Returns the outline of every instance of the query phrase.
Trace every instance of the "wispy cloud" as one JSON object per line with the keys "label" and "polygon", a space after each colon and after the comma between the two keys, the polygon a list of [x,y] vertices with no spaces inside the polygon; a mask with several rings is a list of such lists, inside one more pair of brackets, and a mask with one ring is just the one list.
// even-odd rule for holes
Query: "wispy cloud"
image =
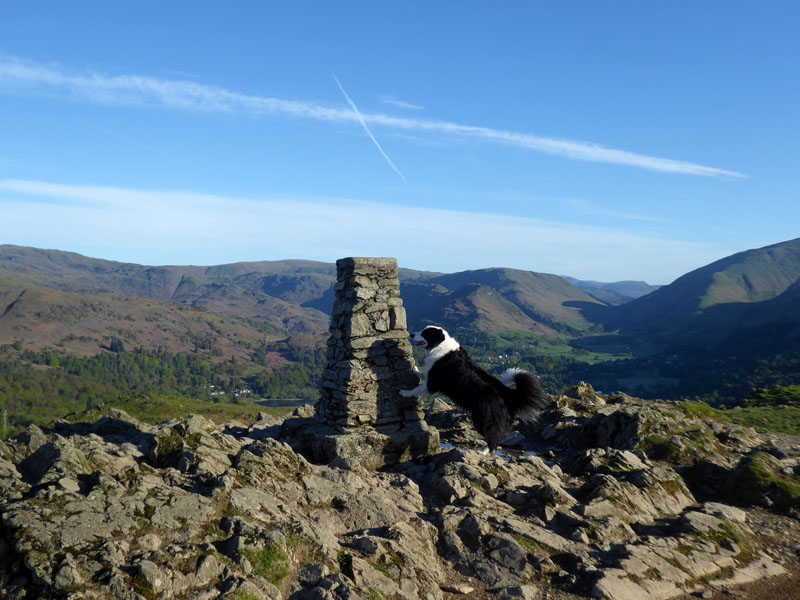
{"label": "wispy cloud", "polygon": [[406,178],[399,170],[383,149],[367,125],[362,115],[355,104],[346,92],[344,88],[334,73],[333,77],[346,100],[353,110],[366,133],[373,142],[389,165],[400,177],[405,183]]}
{"label": "wispy cloud", "polygon": [[[495,266],[502,266],[602,280],[642,279],[663,284],[684,273],[732,253],[732,249],[674,239],[666,239],[610,228],[492,214],[384,204],[350,199],[273,196],[250,199],[198,193],[73,185],[27,180],[0,180],[0,239],[7,243],[71,250],[98,257],[149,264],[215,264],[245,260],[301,258],[329,261],[352,255],[395,256],[405,267],[447,272]],[[437,239],[437,246],[447,248],[445,253],[430,252],[430,239]],[[32,203],[49,202],[47,211],[33,209]]]}
{"label": "wispy cloud", "polygon": [[243,94],[220,87],[181,80],[168,80],[136,75],[111,76],[99,73],[77,73],[55,65],[45,65],[12,57],[0,57],[0,93],[17,93],[70,94],[75,100],[102,104],[147,106],[183,110],[244,114],[255,116],[284,116],[334,122],[362,122],[371,126],[410,132],[445,135],[453,138],[470,139],[516,147],[578,160],[631,166],[649,170],[687,175],[747,177],[741,173],[684,161],[641,154],[613,148],[590,142],[544,137],[531,134],[438,120],[405,118],[381,114],[358,114],[351,110],[307,102]]}
{"label": "wispy cloud", "polygon": [[414,104],[395,98],[391,96],[381,96],[380,99],[381,102],[387,104],[400,108],[408,110],[422,110],[425,108],[423,106]]}
{"label": "wispy cloud", "polygon": [[596,206],[582,199],[570,198],[564,198],[559,201],[574,208],[578,211],[583,214],[611,217],[611,218],[655,223],[662,223],[667,222],[667,219],[648,215],[644,215],[627,212],[617,211],[611,210]]}

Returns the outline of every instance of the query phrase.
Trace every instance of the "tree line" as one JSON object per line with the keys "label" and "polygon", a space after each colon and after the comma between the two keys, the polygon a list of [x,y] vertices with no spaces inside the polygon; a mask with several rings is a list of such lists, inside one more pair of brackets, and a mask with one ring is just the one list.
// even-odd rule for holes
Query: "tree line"
{"label": "tree line", "polygon": [[309,398],[316,393],[321,367],[318,363],[319,357],[313,353],[304,360],[277,371],[254,367],[233,359],[213,364],[196,355],[170,352],[165,349],[149,350],[139,348],[126,352],[102,352],[90,357],[78,357],[50,350],[36,352],[6,347],[0,351],[0,410],[7,408],[10,430],[16,431],[30,424],[47,424],[54,419],[112,402],[119,399],[165,395],[196,398],[213,402],[242,400],[246,396],[260,396],[274,398]]}

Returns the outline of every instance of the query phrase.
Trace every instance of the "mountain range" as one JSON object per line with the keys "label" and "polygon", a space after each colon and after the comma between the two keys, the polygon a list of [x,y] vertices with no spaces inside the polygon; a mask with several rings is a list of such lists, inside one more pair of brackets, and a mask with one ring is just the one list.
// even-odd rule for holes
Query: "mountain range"
{"label": "mountain range", "polygon": [[[272,346],[320,348],[326,339],[336,271],[333,263],[298,260],[245,262],[213,266],[149,266],[90,258],[70,252],[0,245],[0,345],[21,341],[33,350],[57,346],[69,352],[88,354],[107,348],[114,337],[126,345],[204,353],[212,360],[238,359],[247,362],[255,347],[268,350],[267,364],[278,368],[292,359]],[[662,287],[634,281],[606,283],[507,268],[489,268],[448,274],[400,269],[401,291],[411,329],[435,322],[455,330],[500,334],[523,332],[546,340],[581,341],[582,347],[614,335],[624,340],[635,356],[638,346],[648,346],[648,354],[693,351],[713,355],[744,351],[755,357],[800,349],[800,238],[761,248],[744,251],[697,269]]]}
{"label": "mountain range", "polygon": [[[149,266],[95,259],[68,252],[4,245],[0,247],[0,344],[22,339],[37,346],[63,342],[68,348],[75,337],[83,339],[81,349],[93,341],[99,349],[113,336],[120,336],[131,344],[162,345],[177,350],[181,339],[190,340],[216,330],[225,339],[244,335],[227,329],[242,324],[271,339],[307,334],[323,338],[327,331],[336,273],[335,264],[298,260],[247,262],[206,267],[190,266]],[[410,323],[419,326],[433,321],[454,328],[470,328],[493,333],[519,329],[553,337],[563,330],[575,334],[593,326],[577,308],[569,308],[569,302],[606,305],[592,294],[604,284],[589,283],[588,293],[559,276],[512,269],[497,268],[446,274],[400,269],[402,292]],[[608,288],[618,303],[633,298]],[[209,315],[205,327],[192,327],[190,321],[203,322],[203,315]],[[147,330],[169,328],[161,336]]]}

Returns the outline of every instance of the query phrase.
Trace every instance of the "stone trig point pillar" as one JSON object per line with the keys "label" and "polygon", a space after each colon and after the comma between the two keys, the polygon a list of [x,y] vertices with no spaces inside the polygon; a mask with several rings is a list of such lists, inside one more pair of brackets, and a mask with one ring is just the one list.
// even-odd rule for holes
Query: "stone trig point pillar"
{"label": "stone trig point pillar", "polygon": [[321,397],[317,407],[317,422],[324,426],[308,441],[315,459],[326,462],[338,457],[356,459],[364,466],[372,468],[437,452],[439,445],[438,431],[427,426],[416,398],[402,398],[398,390],[414,388],[418,383],[418,377],[412,373],[413,357],[406,324],[406,316],[400,296],[397,260],[392,258],[344,258],[337,261],[337,279],[327,352],[327,361],[321,384]]}

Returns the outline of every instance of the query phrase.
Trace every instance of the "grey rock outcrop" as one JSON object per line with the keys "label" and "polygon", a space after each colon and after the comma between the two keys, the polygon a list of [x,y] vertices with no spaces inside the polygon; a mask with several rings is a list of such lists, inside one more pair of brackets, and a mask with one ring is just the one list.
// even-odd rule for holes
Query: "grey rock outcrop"
{"label": "grey rock outcrop", "polygon": [[[52,430],[33,432],[0,445],[0,589],[6,598],[191,599],[379,598],[447,600],[472,594],[501,598],[548,598],[563,600],[592,597],[613,600],[674,597],[687,592],[784,573],[800,545],[800,527],[787,527],[794,520],[774,514],[782,547],[759,539],[766,513],[743,500],[737,507],[690,481],[695,463],[713,459],[733,474],[764,464],[783,477],[800,454],[787,445],[778,454],[774,439],[703,418],[683,415],[679,404],[568,396],[557,398],[541,423],[527,430],[519,448],[494,456],[479,455],[480,441],[459,437],[461,414],[438,405],[429,418],[451,423],[454,436],[444,440],[464,444],[375,472],[343,457],[331,465],[315,464],[279,438],[280,419],[219,425],[196,416],[152,426],[138,423],[120,411],[94,424],[60,424]],[[683,447],[663,461],[652,435]],[[595,447],[597,424],[602,418],[607,440],[616,446]],[[559,433],[544,441],[541,433],[550,426]],[[308,408],[285,420],[308,418]],[[629,415],[641,415],[633,428]]]}

